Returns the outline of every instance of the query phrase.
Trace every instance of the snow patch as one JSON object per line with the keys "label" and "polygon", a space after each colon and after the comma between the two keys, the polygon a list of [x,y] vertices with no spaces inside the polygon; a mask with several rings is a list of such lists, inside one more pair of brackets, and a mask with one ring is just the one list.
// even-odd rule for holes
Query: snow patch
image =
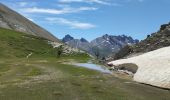
{"label": "snow patch", "polygon": [[108,63],[109,65],[118,66],[122,64],[130,63],[135,64],[138,66],[138,69],[136,73],[135,73],[133,78],[134,80],[135,81],[160,87],[165,88],[169,88],[170,90],[170,47],[166,47],[146,53],[143,54],[138,56],[132,57],[133,58],[122,59],[114,61]]}

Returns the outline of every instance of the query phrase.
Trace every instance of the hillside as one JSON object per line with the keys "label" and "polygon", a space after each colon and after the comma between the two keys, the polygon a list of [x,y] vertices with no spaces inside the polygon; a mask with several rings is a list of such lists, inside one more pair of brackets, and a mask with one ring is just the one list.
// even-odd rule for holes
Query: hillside
{"label": "hillside", "polygon": [[148,37],[144,40],[143,40],[133,47],[133,52],[135,53],[142,52],[146,52],[151,51],[164,47],[170,46],[170,24],[163,24],[165,25],[161,25],[160,30],[157,32],[150,35],[148,35]]}
{"label": "hillside", "polygon": [[112,57],[115,59],[119,59],[123,57],[136,55],[145,53],[151,51],[164,47],[170,46],[170,24],[163,24],[162,26],[161,24],[160,30],[158,32],[152,33],[153,34],[147,36],[147,38],[141,41],[135,45],[129,46],[127,48],[127,46],[119,51],[115,56]]}
{"label": "hillside", "polygon": [[18,13],[12,10],[6,6],[1,3],[0,4],[0,27],[9,29],[17,31],[26,33],[28,34],[37,36],[42,37],[48,39],[52,41],[58,42],[59,40],[57,38],[47,31],[34,23]]}
{"label": "hillside", "polygon": [[[57,53],[60,46],[63,45],[63,46],[62,50],[63,54],[67,54],[70,55],[76,53],[81,53],[80,51],[73,48],[71,48],[67,46],[60,43],[55,42],[55,45],[51,45],[53,44],[49,40],[42,38],[27,34],[10,30],[8,29],[0,28],[0,56],[1,54],[0,58],[26,58],[29,54],[31,58],[32,57],[56,57],[58,56]],[[55,46],[55,49],[54,47]]]}
{"label": "hillside", "polygon": [[44,56],[42,55],[46,56],[48,55],[51,56],[55,56],[55,53],[52,46],[48,44],[47,40],[46,39],[37,37],[23,33],[18,32],[7,29],[0,28],[0,48],[1,48],[0,52],[1,58],[16,57],[26,57],[28,54],[33,53],[33,56]]}

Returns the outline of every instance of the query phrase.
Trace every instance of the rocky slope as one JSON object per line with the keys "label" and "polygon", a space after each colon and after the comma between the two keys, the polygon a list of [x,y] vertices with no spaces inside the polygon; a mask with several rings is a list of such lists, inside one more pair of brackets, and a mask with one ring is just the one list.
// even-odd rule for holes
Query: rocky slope
{"label": "rocky slope", "polygon": [[86,51],[91,54],[95,56],[95,55],[99,55],[100,58],[105,57],[113,53],[115,53],[119,50],[125,46],[129,44],[133,44],[138,43],[138,40],[135,40],[130,37],[124,35],[118,36],[114,36],[106,34],[107,35],[104,35],[95,39],[90,42],[89,42],[85,39],[83,38],[79,39],[75,39],[69,35],[67,35],[61,40],[70,46],[76,48],[78,48],[82,50]]}
{"label": "rocky slope", "polygon": [[170,89],[170,54],[170,46],[168,47],[166,47],[156,50],[137,56],[126,59],[122,59],[114,61],[107,63],[112,66],[113,69],[122,70],[126,70],[130,71],[134,73],[134,75],[133,79],[138,82],[139,82],[156,86],[164,88],[168,88]]}
{"label": "rocky slope", "polygon": [[138,40],[135,40],[131,38],[133,37],[123,35],[117,36],[115,36],[106,34],[101,37],[99,37],[90,42],[93,48],[95,47],[99,49],[98,50],[100,53],[100,55],[105,56],[110,56],[108,55],[113,54],[115,53],[125,46],[128,45],[130,45],[138,43]]}
{"label": "rocky slope", "polygon": [[[132,46],[126,47],[119,51],[116,55],[117,56],[113,56],[114,59],[119,59],[125,57],[136,55],[142,54],[147,52],[151,51],[164,47],[170,46],[170,23],[168,24],[161,25],[160,30],[158,32],[152,33],[153,34],[146,36],[148,37],[137,44]],[[122,53],[123,52],[125,53]]]}
{"label": "rocky slope", "polygon": [[57,38],[47,31],[39,26],[35,24],[18,13],[12,10],[6,6],[1,3],[0,4],[0,27],[9,29],[22,32],[32,35],[33,35],[45,38],[49,40],[58,42],[59,40]]}

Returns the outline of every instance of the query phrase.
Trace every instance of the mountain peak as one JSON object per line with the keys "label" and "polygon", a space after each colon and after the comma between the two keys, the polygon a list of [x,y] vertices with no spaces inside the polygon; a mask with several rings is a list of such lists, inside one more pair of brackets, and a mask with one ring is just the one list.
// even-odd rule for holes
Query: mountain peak
{"label": "mountain peak", "polygon": [[63,42],[67,42],[73,40],[74,38],[68,34],[66,35],[65,36],[62,40]]}
{"label": "mountain peak", "polygon": [[67,34],[67,35],[64,36],[68,38],[73,38],[71,35]]}
{"label": "mountain peak", "polygon": [[105,34],[101,37],[109,37],[109,35],[107,34]]}
{"label": "mountain peak", "polygon": [[161,31],[166,30],[164,29],[170,28],[170,23],[166,24],[161,25],[160,30]]}
{"label": "mountain peak", "polygon": [[82,38],[79,40],[82,42],[88,42],[86,39]]}

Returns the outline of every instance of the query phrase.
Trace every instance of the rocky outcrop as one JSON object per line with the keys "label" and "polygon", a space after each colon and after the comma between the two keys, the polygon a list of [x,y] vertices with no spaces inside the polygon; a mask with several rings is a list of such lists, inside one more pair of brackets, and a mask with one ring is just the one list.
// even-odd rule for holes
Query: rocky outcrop
{"label": "rocky outcrop", "polygon": [[[112,66],[113,69],[122,69],[122,65],[124,66],[123,69],[123,70],[130,69],[136,69],[134,66],[129,66],[132,65],[132,64],[137,66],[137,70],[135,74],[134,72],[134,77],[133,76],[134,81],[136,81],[142,83],[149,84],[151,85],[170,89],[170,51],[170,46],[168,47],[166,47],[156,50],[137,56],[125,59],[122,59],[114,61],[108,63],[108,65]],[[132,70],[127,70],[130,71]]]}
{"label": "rocky outcrop", "polygon": [[0,27],[9,29],[22,32],[32,35],[38,36],[52,41],[58,42],[59,40],[57,38],[47,31],[34,23],[21,15],[18,13],[12,10],[6,6],[0,3]]}
{"label": "rocky outcrop", "polygon": [[52,45],[54,49],[55,48],[60,48],[58,47],[62,46],[62,50],[63,54],[68,55],[76,53],[82,53],[87,54],[85,52],[79,49],[75,48],[73,48],[65,44],[61,43],[48,41],[48,44]]}

